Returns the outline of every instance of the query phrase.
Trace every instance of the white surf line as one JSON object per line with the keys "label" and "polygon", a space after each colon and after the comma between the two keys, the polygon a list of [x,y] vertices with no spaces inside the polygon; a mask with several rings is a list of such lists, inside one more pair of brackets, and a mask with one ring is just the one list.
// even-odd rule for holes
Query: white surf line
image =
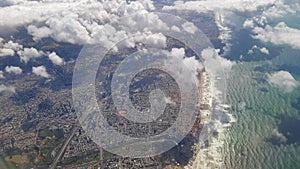
{"label": "white surf line", "polygon": [[[203,92],[200,100],[202,104],[208,104],[210,107],[210,109],[204,110],[201,111],[201,116],[204,119],[200,122],[204,125],[203,132],[202,130],[199,138],[200,142],[196,145],[196,152],[195,156],[185,168],[188,169],[195,169],[218,168],[222,168],[223,162],[223,157],[221,151],[224,145],[225,133],[226,129],[231,126],[231,125],[235,120],[231,114],[227,113],[227,109],[231,107],[225,104],[221,104],[222,101],[219,99],[220,92],[215,86],[216,80],[225,80],[220,78],[216,77],[210,73],[204,72],[202,76],[204,78],[204,82],[202,85]],[[213,118],[215,115],[220,116],[224,114],[228,120],[228,123],[222,123],[220,118]]]}

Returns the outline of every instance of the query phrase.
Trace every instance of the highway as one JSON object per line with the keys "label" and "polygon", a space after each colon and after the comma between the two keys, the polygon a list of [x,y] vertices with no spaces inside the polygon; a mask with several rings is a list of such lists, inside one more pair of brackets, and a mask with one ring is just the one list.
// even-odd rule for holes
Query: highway
{"label": "highway", "polygon": [[65,142],[63,146],[60,150],[60,151],[57,155],[52,163],[49,167],[49,169],[55,169],[57,165],[57,164],[61,158],[70,142],[74,136],[77,131],[78,131],[79,127],[80,126],[75,126],[72,131],[70,135]]}

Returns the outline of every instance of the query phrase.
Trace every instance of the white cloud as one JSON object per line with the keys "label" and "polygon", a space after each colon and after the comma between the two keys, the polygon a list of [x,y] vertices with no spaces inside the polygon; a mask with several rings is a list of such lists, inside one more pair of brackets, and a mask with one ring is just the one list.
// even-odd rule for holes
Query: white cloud
{"label": "white cloud", "polygon": [[124,16],[126,17],[121,17],[119,18],[120,20],[119,24],[121,24],[123,29],[124,30],[128,32],[140,32],[152,30],[167,30],[169,29],[168,25],[160,20],[158,15],[145,10],[141,10],[137,12],[136,10],[132,15]]}
{"label": "white cloud", "polygon": [[49,78],[50,76],[47,72],[45,67],[43,66],[40,66],[36,67],[32,67],[32,72],[36,75],[46,78]]}
{"label": "white cloud", "polygon": [[[89,42],[90,38],[89,33],[84,25],[78,20],[78,16],[75,15],[71,13],[63,17],[60,16],[56,17],[52,17],[47,20],[46,23],[49,27],[48,29],[45,27],[37,29],[38,30],[33,33],[36,35],[41,35],[39,34],[47,35],[52,37],[57,40],[60,41],[72,43],[85,44],[83,43]],[[41,37],[35,37],[37,39]]]}
{"label": "white cloud", "polygon": [[37,41],[43,38],[48,37],[51,35],[52,31],[51,32],[50,28],[44,26],[39,28],[34,25],[29,25],[27,28],[29,35],[30,33],[33,37],[33,40]]}
{"label": "white cloud", "polygon": [[207,69],[212,69],[210,70],[214,73],[215,72],[230,71],[233,65],[237,64],[236,63],[231,61],[224,58],[219,55],[218,54],[219,50],[218,50],[211,48],[206,48],[208,49],[204,49],[201,53],[201,55],[205,61],[206,62],[204,62]]}
{"label": "white cloud", "polygon": [[[267,17],[270,18],[276,18],[281,17],[288,14],[294,14],[298,11],[300,10],[300,6],[298,1],[298,3],[292,2],[287,2],[286,0],[284,1],[276,1],[276,3],[272,6],[266,10],[264,10],[262,15]],[[288,5],[284,3],[286,2],[291,4],[293,5]]]}
{"label": "white cloud", "polygon": [[[254,54],[254,53],[253,49],[249,49],[248,52],[248,54]],[[242,58],[243,58],[242,54],[241,57]]]}
{"label": "white cloud", "polygon": [[11,49],[15,51],[17,51],[23,48],[23,46],[10,40],[11,41],[9,41],[3,45],[4,48]]}
{"label": "white cloud", "polygon": [[16,92],[15,87],[11,86],[7,86],[2,84],[0,86],[0,93],[4,92],[8,92],[15,93]]}
{"label": "white cloud", "polygon": [[[0,26],[11,27],[15,28],[19,26],[26,26],[29,34],[33,35],[33,39],[37,41],[45,37],[51,37],[58,41],[80,44],[91,43],[99,43],[106,47],[110,47],[124,38],[139,34],[143,34],[150,30],[169,29],[167,25],[164,23],[152,12],[155,8],[152,0],[144,0],[132,1],[125,6],[125,0],[100,1],[94,0],[56,0],[28,1],[6,0],[11,6],[0,9],[0,16],[7,16],[0,20]],[[295,12],[297,4],[295,3],[291,6],[287,5],[281,0],[266,0],[262,1],[250,0],[203,0],[199,1],[176,1],[173,6],[165,6],[163,10],[190,10],[200,12],[214,11],[217,19],[219,15],[221,19],[216,21],[222,24],[233,23],[228,21],[231,17],[226,16],[238,12],[257,12],[261,8],[266,9],[263,17],[271,16],[272,8],[289,13]],[[192,33],[196,29],[190,24],[183,24],[184,30]],[[253,27],[256,21],[249,19],[245,24],[246,27]],[[231,38],[226,33],[220,37]],[[173,26],[172,30],[179,31],[179,28]],[[131,46],[134,44],[129,41],[127,45]],[[158,41],[150,41],[154,43]],[[220,31],[222,26],[219,26]],[[223,25],[224,28],[228,27]]]}
{"label": "white cloud", "polygon": [[[156,33],[147,32],[143,33],[137,33],[131,37],[127,37],[125,41],[124,40],[122,45],[127,47],[131,47],[131,48],[135,47],[136,43],[142,43],[150,47],[159,48],[165,48],[167,44],[167,38],[161,33]],[[126,34],[125,36],[127,36]]]}
{"label": "white cloud", "polygon": [[201,63],[197,60],[196,59],[195,57],[185,57],[183,61],[183,63],[195,74],[193,75],[197,75],[198,71],[197,73],[198,70],[202,70],[203,67]]}
{"label": "white cloud", "polygon": [[265,54],[268,55],[270,54],[268,49],[265,47],[261,48],[260,47],[260,51]]}
{"label": "white cloud", "polygon": [[247,20],[243,23],[243,27],[246,28],[253,28],[255,25],[254,21],[251,19],[245,19]]}
{"label": "white cloud", "polygon": [[43,52],[39,51],[36,49],[32,47],[30,48],[24,48],[24,50],[20,51],[17,52],[20,57],[20,59],[21,61],[26,63],[31,59],[38,58],[42,56],[43,54]]}
{"label": "white cloud", "polygon": [[248,49],[248,54],[254,54],[254,50],[258,50],[262,53],[268,55],[270,54],[269,50],[265,47],[263,47],[261,48],[256,45],[254,45],[249,51]]}
{"label": "white cloud", "polygon": [[15,53],[14,50],[10,49],[9,49],[4,48],[0,49],[0,57],[9,56],[14,56]]}
{"label": "white cloud", "polygon": [[184,48],[172,48],[171,52],[172,56],[182,58],[186,57],[185,56],[185,52]]}
{"label": "white cloud", "polygon": [[22,69],[20,67],[16,66],[6,66],[5,69],[6,72],[8,73],[21,74],[22,73]]}
{"label": "white cloud", "polygon": [[186,23],[182,24],[182,28],[187,32],[193,34],[196,32],[197,28],[193,23],[189,22],[184,22]]}
{"label": "white cloud", "polygon": [[251,11],[256,11],[259,7],[264,6],[266,6],[270,4],[272,4],[277,0],[266,0],[262,1],[250,0],[203,0],[199,1],[185,1],[187,2],[180,1],[176,1],[173,6],[164,6],[163,9],[166,10],[190,10],[200,12],[215,11],[219,10],[238,11],[242,12]]}
{"label": "white cloud", "polygon": [[1,38],[0,41],[0,57],[9,56],[14,56],[15,52],[16,51],[17,51],[23,48],[23,46],[18,44],[19,43],[15,43],[12,41],[11,40],[6,43],[2,43],[4,42],[4,39]]}
{"label": "white cloud", "polygon": [[[178,62],[179,61],[173,58],[179,58],[188,69],[194,74],[191,75],[195,78],[198,72],[197,71],[202,69],[203,67],[199,60],[197,60],[195,56],[191,57],[186,57],[185,49],[183,48],[172,48],[170,52],[165,52],[170,56],[170,60],[174,60],[174,62]],[[174,68],[177,69],[173,71],[178,71],[176,65]],[[184,77],[182,78],[187,78],[185,77]]]}
{"label": "white cloud", "polygon": [[5,77],[4,76],[4,72],[2,71],[0,71],[0,79],[4,79]]}
{"label": "white cloud", "polygon": [[231,71],[232,67],[237,63],[224,58],[219,55],[219,50],[217,49],[211,48],[207,48],[203,50],[202,49],[201,55],[204,61],[204,65],[205,69],[209,76],[211,88],[211,94],[216,100],[216,101],[221,103],[224,98],[224,94],[226,94],[227,77]]}
{"label": "white cloud", "polygon": [[268,78],[269,83],[278,87],[282,89],[286,92],[291,92],[296,88],[299,86],[299,82],[294,79],[294,78],[289,72],[285,71],[279,71],[267,76],[269,77]]}
{"label": "white cloud", "polygon": [[171,28],[171,30],[178,32],[180,32],[180,28],[176,27],[178,26],[173,25]]}
{"label": "white cloud", "polygon": [[53,52],[48,55],[48,56],[50,60],[51,60],[53,64],[58,65],[62,65],[63,63],[65,61],[54,52]]}
{"label": "white cloud", "polygon": [[22,3],[23,2],[27,0],[1,0],[0,3],[0,5],[1,7],[13,5]]}
{"label": "white cloud", "polygon": [[[156,14],[152,12],[155,8],[152,0],[146,0],[132,1],[125,6],[125,0],[119,0],[101,1],[93,0],[45,0],[41,1],[24,1],[24,3],[10,6],[4,9],[0,9],[0,16],[9,13],[9,15],[5,18],[0,20],[0,26],[12,27],[25,26],[36,42],[43,38],[50,37],[57,41],[78,44],[96,43],[110,48],[116,43],[126,38],[135,36],[139,38],[134,38],[131,40],[142,40],[154,46],[164,45],[165,37],[159,34],[156,30],[169,29],[169,27],[163,22],[162,22]],[[127,46],[132,47],[136,41],[132,41],[128,40]],[[26,62],[30,59],[23,56],[22,61]]]}
{"label": "white cloud", "polygon": [[260,40],[264,42],[270,42],[277,45],[289,45],[294,48],[300,49],[300,30],[288,27],[284,22],[280,22],[274,27],[272,27],[268,25],[264,28],[259,27],[255,27],[253,30],[253,32],[255,35],[253,37]]}
{"label": "white cloud", "polygon": [[[5,16],[7,17],[2,17],[0,21],[0,27],[3,26],[11,27],[15,28],[19,26],[25,25],[31,23],[35,21],[37,22],[41,22],[50,17],[49,15],[50,13],[55,14],[55,12],[58,12],[64,10],[62,9],[66,9],[74,7],[75,3],[74,4],[70,3],[56,3],[54,2],[52,3],[32,1],[24,1],[24,3],[10,6],[9,7],[1,8],[0,12],[0,16]],[[23,19],[18,19],[18,18],[22,18]]]}
{"label": "white cloud", "polygon": [[155,3],[151,0],[138,0],[146,9],[150,10],[154,10],[155,8],[154,4],[152,3]]}
{"label": "white cloud", "polygon": [[286,143],[288,139],[285,137],[287,136],[285,136],[276,129],[275,128],[272,132],[272,135],[277,139],[279,139],[277,140],[281,143]]}
{"label": "white cloud", "polygon": [[[232,45],[229,40],[232,38],[232,32],[239,29],[244,28],[248,28],[252,29],[257,26],[264,27],[269,21],[267,20],[277,17],[283,16],[289,14],[294,14],[298,11],[300,11],[300,1],[273,0],[260,0],[262,1],[254,0],[206,0],[184,1],[179,0],[175,1],[173,5],[165,6],[164,5],[163,10],[167,11],[171,10],[184,11],[192,11],[196,12],[203,13],[213,12],[215,16],[215,22],[219,29],[220,33],[219,37],[226,46],[224,49],[226,54]],[[266,50],[262,51],[266,53]]]}
{"label": "white cloud", "polygon": [[167,38],[162,34],[160,33],[156,34],[158,33],[152,34],[154,33],[145,33],[141,35],[136,37],[135,40],[137,42],[141,42],[147,45],[157,48],[162,48],[166,47]]}

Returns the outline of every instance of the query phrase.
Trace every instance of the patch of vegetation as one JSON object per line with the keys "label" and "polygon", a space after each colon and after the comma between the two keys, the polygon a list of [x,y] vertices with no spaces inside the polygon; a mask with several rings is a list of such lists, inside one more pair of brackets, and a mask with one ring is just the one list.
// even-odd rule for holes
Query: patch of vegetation
{"label": "patch of vegetation", "polygon": [[27,163],[28,163],[28,156],[25,154],[19,154],[17,155],[9,156],[5,157],[5,161],[10,162],[21,165],[23,165]]}
{"label": "patch of vegetation", "polygon": [[2,168],[9,169],[16,169],[17,167],[16,168],[16,164],[13,163],[5,160],[5,157],[1,156],[0,157],[0,164],[1,168],[4,167]]}
{"label": "patch of vegetation", "polygon": [[99,152],[90,152],[82,156],[77,156],[71,157],[62,161],[61,163],[63,166],[72,165],[72,166],[75,165],[80,165],[93,161],[98,160],[100,159],[99,154]]}
{"label": "patch of vegetation", "polygon": [[106,151],[103,151],[103,158],[106,159],[107,159],[111,158],[115,155],[111,153]]}
{"label": "patch of vegetation", "polygon": [[38,134],[39,138],[44,139],[48,137],[49,138],[60,139],[64,137],[64,133],[63,130],[59,129],[49,130],[51,129],[41,129]]}

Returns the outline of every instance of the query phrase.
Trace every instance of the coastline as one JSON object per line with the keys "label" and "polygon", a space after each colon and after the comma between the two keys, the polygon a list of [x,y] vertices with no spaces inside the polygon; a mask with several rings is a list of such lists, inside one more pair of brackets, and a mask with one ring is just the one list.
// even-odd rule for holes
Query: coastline
{"label": "coastline", "polygon": [[223,156],[221,150],[224,144],[226,131],[235,121],[234,117],[228,113],[229,105],[222,104],[222,100],[218,99],[219,92],[215,85],[216,81],[220,79],[204,69],[200,72],[199,85],[199,91],[200,97],[199,97],[201,128],[201,132],[199,137],[199,141],[194,146],[194,156],[187,165],[183,167],[186,169],[190,169],[217,168],[222,168],[223,164]]}

